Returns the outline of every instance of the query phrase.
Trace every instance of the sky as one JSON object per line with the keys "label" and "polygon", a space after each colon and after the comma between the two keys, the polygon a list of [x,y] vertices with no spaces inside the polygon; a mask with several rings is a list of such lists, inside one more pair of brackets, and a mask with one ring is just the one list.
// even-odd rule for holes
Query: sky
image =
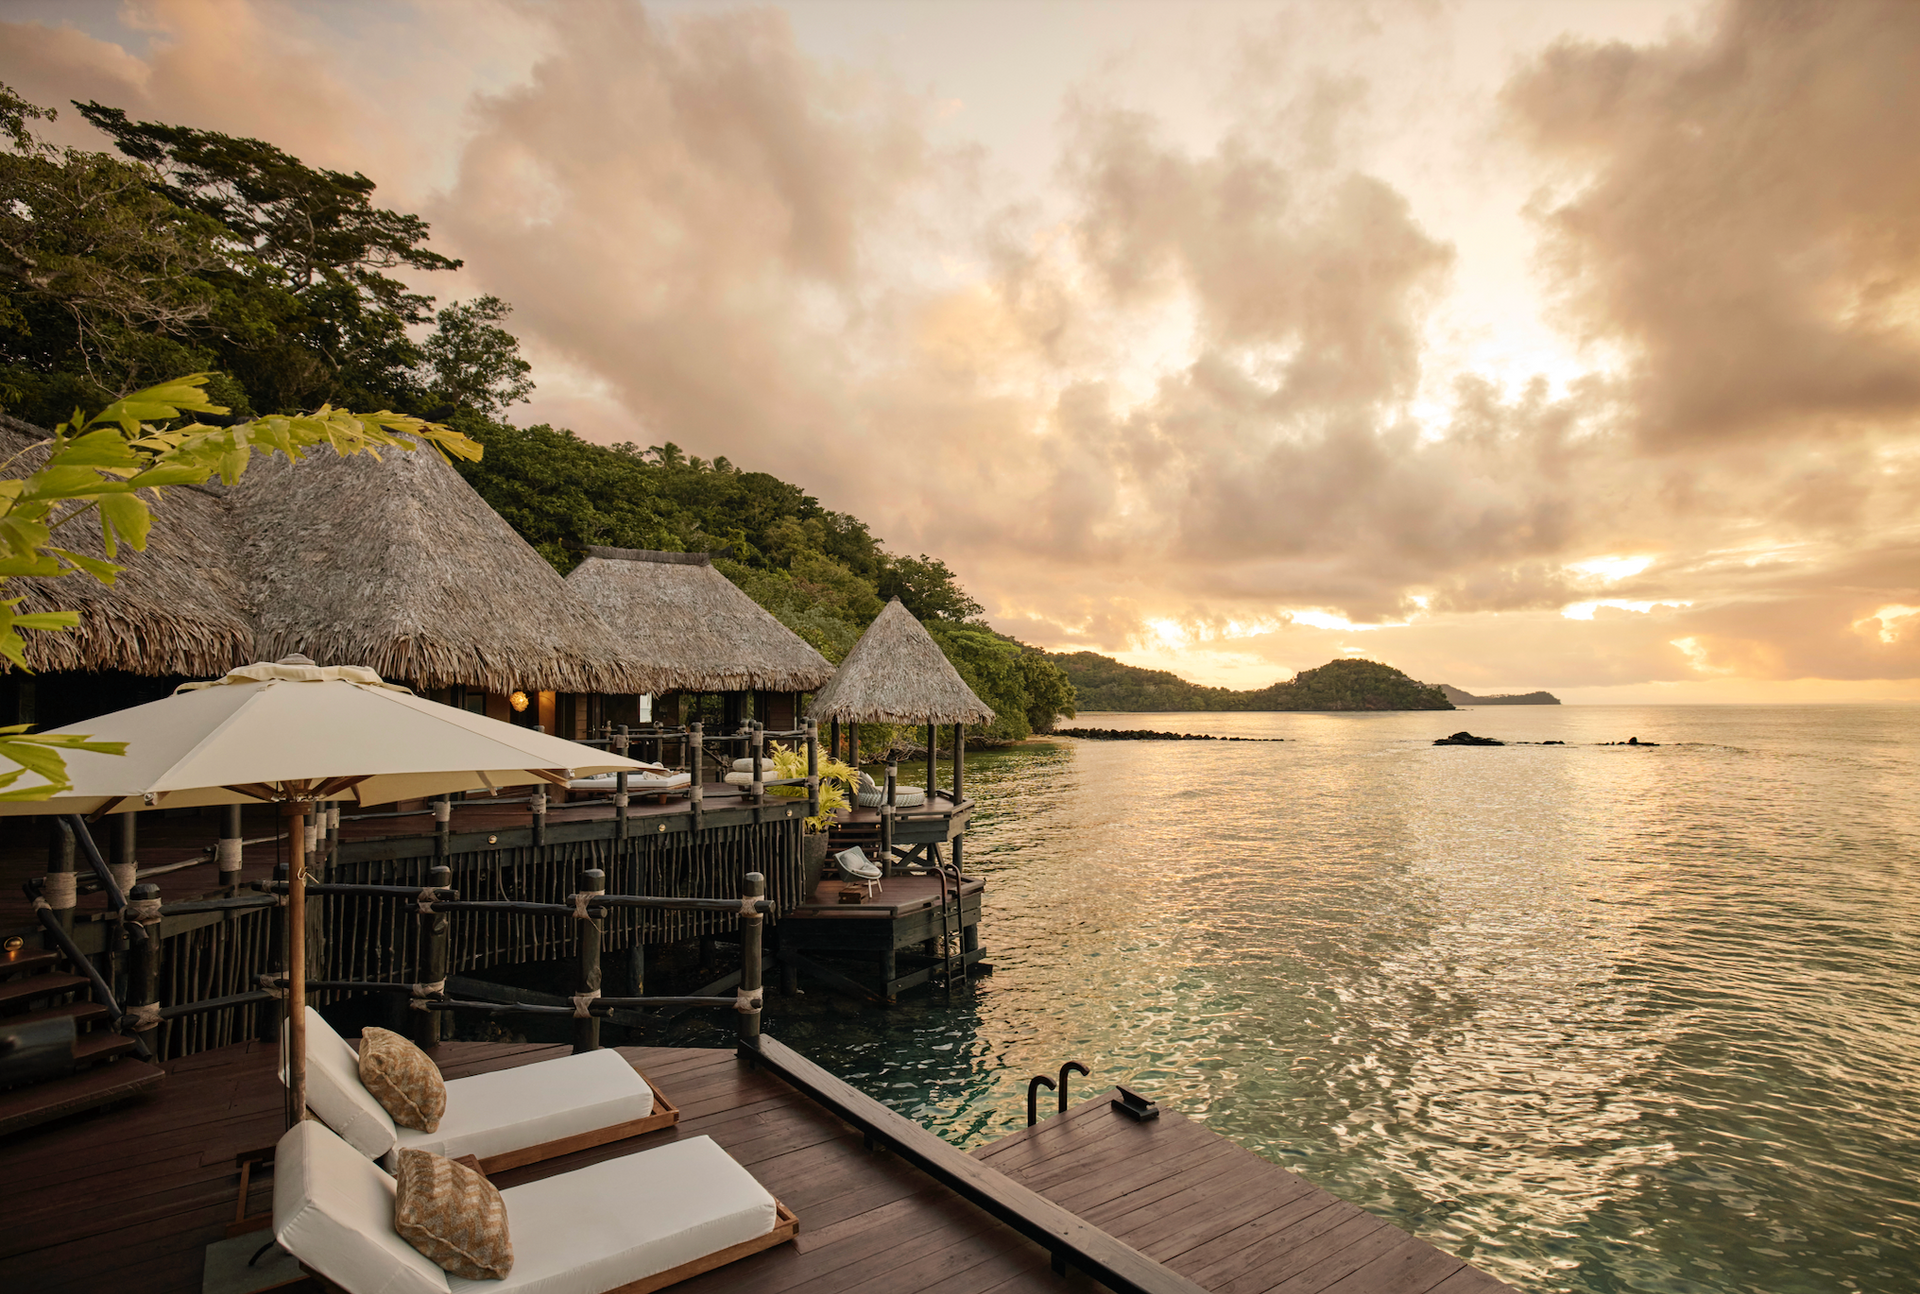
{"label": "sky", "polygon": [[[420,213],[464,270],[423,283],[444,300],[505,297],[540,389],[514,420],[570,426],[590,440],[663,444],[776,474],[868,522],[893,551],[943,557],[999,628],[1041,647],[1098,651],[1207,683],[1251,689],[1346,654],[1481,693],[1546,688],[1581,703],[1920,700],[1920,5],[1909,3],[1048,3],[839,0],[767,6],[720,4],[0,0],[0,79],[41,105],[93,98],[146,118],[265,138],[315,164],[368,174],[383,204]],[[61,143],[103,146],[70,109],[48,133]]]}

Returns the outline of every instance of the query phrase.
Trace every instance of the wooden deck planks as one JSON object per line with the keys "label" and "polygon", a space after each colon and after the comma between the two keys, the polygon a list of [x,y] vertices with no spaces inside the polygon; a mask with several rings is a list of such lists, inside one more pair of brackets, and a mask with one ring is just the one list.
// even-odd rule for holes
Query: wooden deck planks
{"label": "wooden deck planks", "polygon": [[[1083,1277],[1055,1277],[1047,1252],[888,1151],[867,1151],[862,1134],[763,1068],[750,1068],[728,1050],[625,1048],[620,1050],[681,1108],[682,1122],[674,1128],[496,1175],[503,1188],[690,1136],[710,1135],[801,1217],[799,1239],[678,1286],[692,1294],[752,1288],[758,1294],[982,1294],[1093,1288]],[[1497,1294],[1507,1286],[1174,1114],[1140,1125],[1109,1111],[1106,1094],[977,1151],[974,1157],[1210,1290],[1233,1294]],[[222,1237],[237,1183],[233,1154],[274,1141],[282,1121],[274,1044],[253,1042],[169,1062],[169,1079],[157,1096],[22,1135],[0,1146],[0,1287],[64,1293],[111,1288],[197,1292],[206,1245]],[[450,1079],[567,1055],[566,1046],[448,1043],[435,1056]],[[271,1175],[257,1179],[256,1207],[270,1199]]]}
{"label": "wooden deck planks", "polygon": [[1509,1288],[1459,1260],[1171,1112],[1141,1124],[1114,1112],[1105,1092],[1065,1113],[972,1152],[978,1158],[1188,1278],[1223,1294],[1489,1294]]}

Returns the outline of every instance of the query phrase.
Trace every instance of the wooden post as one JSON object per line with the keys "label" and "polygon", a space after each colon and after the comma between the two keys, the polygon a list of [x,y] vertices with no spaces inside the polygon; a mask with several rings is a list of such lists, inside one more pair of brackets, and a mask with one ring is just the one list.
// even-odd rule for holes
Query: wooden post
{"label": "wooden post", "polygon": [[635,940],[628,950],[628,985],[630,996],[643,996],[646,972],[645,946],[641,937],[641,932],[636,930]]}
{"label": "wooden post", "polygon": [[141,933],[131,940],[129,952],[129,989],[126,1007],[134,1019],[132,1032],[155,1058],[160,1055],[157,1036],[160,971],[160,889],[155,883],[133,885],[128,894],[127,922],[140,926]]}
{"label": "wooden post", "polygon": [[[421,932],[422,962],[421,985],[443,985],[448,975],[451,913],[424,911],[418,915]],[[436,1046],[443,1033],[443,1013],[422,1008],[415,1011],[414,1034],[416,1043],[424,1049]],[[427,886],[437,888],[451,887],[452,869],[437,864],[427,872]]]}
{"label": "wooden post", "polygon": [[216,845],[216,860],[221,892],[229,897],[238,893],[243,850],[241,805],[235,804],[221,807],[222,823],[221,833]]}
{"label": "wooden post", "polygon": [[937,768],[936,745],[937,728],[933,722],[929,721],[925,728],[926,762],[926,779],[925,790],[928,803],[932,803],[937,789],[936,776]]}
{"label": "wooden post", "polygon": [[[616,774],[614,802],[616,823],[615,836],[616,840],[628,839],[629,798],[628,775],[624,770]],[[628,725],[622,724],[609,744],[615,754],[627,756],[630,749],[630,734]]]}
{"label": "wooden post", "polygon": [[308,805],[300,800],[281,804],[289,851],[289,870],[287,891],[287,1010],[289,1048],[287,1056],[289,1128],[305,1117],[306,1103],[305,1050],[306,1032],[304,1018],[307,970],[305,819]]}
{"label": "wooden post", "polygon": [[761,766],[761,761],[765,747],[764,724],[756,718],[753,722],[749,732],[748,745],[748,756],[751,761],[751,779],[749,790],[755,804],[760,804],[764,796],[764,778]]}
{"label": "wooden post", "polygon": [[810,718],[805,722],[807,750],[808,818],[817,817],[821,812],[818,727],[817,721]]}
{"label": "wooden post", "polygon": [[884,876],[892,876],[897,788],[897,764],[889,753],[885,776],[885,802],[881,811],[881,856],[880,863]]}
{"label": "wooden post", "polygon": [[829,759],[840,759],[840,721],[836,718],[830,721],[829,736]]}
{"label": "wooden post", "polygon": [[[269,925],[268,972],[283,981],[288,972],[287,940],[288,922],[274,921]],[[278,1040],[282,1035],[285,999],[283,995],[280,1008],[265,1011],[264,1033],[267,1040]],[[285,862],[275,863],[271,878],[277,890],[283,894],[289,877],[289,868]]]}
{"label": "wooden post", "polygon": [[452,797],[450,793],[432,800],[434,827],[433,857],[437,859],[445,858],[449,852],[450,842]]}
{"label": "wooden post", "polygon": [[116,828],[113,846],[114,853],[109,868],[115,884],[124,897],[137,880],[137,811],[114,815]]}
{"label": "wooden post", "polygon": [[860,770],[859,735],[858,724],[849,724],[848,731],[848,763],[855,771],[855,792],[859,790],[859,781],[858,774]]}
{"label": "wooden post", "polygon": [[[576,920],[578,964],[576,986],[573,1048],[576,1055],[599,1048],[600,1020],[588,1013],[587,1003],[601,994],[601,929],[598,921],[583,905],[580,910],[589,914]],[[579,873],[578,892],[582,894],[605,893],[605,872],[596,868]]]}
{"label": "wooden post", "polygon": [[956,804],[964,797],[964,724],[956,723],[954,728],[952,758],[953,762],[953,792]]}
{"label": "wooden post", "polygon": [[696,721],[689,726],[690,764],[690,804],[692,811],[691,830],[696,833],[701,831],[703,824],[704,739],[702,723]]}
{"label": "wooden post", "polygon": [[535,848],[543,847],[546,843],[546,831],[548,804],[547,787],[544,782],[538,784],[532,789],[530,797],[532,843]]}
{"label": "wooden post", "polygon": [[756,1048],[759,1044],[762,1007],[763,916],[756,910],[750,910],[749,905],[765,896],[765,878],[760,872],[748,872],[743,879],[740,939],[742,952],[741,983],[736,1002],[739,1042]]}
{"label": "wooden post", "polygon": [[[62,930],[71,936],[77,903],[76,840],[71,825],[62,817],[50,817],[48,864],[43,886],[43,895]],[[58,949],[50,934],[42,937],[46,947]]]}

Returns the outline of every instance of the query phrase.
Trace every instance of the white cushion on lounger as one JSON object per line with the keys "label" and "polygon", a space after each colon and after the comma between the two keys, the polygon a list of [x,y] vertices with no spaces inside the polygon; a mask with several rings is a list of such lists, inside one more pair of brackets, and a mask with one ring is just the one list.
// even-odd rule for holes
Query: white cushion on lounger
{"label": "white cushion on lounger", "polygon": [[371,1160],[320,1124],[306,1119],[284,1134],[274,1154],[273,1237],[299,1260],[354,1294],[448,1294],[448,1274],[413,1248],[393,1227],[395,1182]]}
{"label": "white cushion on lounger", "polygon": [[307,1100],[310,1111],[354,1148],[370,1159],[378,1159],[393,1149],[397,1128],[389,1114],[360,1081],[357,1052],[329,1026],[312,1006],[305,1007]]}
{"label": "white cushion on lounger", "polygon": [[653,1113],[653,1091],[617,1050],[602,1049],[446,1082],[446,1110],[435,1133],[396,1126],[395,1143],[384,1159],[389,1171],[397,1171],[400,1149],[422,1149],[453,1159],[470,1153],[482,1159],[643,1118]]}
{"label": "white cushion on lounger", "polygon": [[504,1281],[472,1281],[450,1276],[447,1287],[462,1294],[598,1294],[771,1232],[777,1222],[774,1197],[709,1137],[700,1136],[634,1155],[620,1157],[502,1191],[515,1255],[513,1270]]}
{"label": "white cushion on lounger", "polygon": [[[686,773],[669,773],[664,771],[658,774],[647,774],[632,772],[628,773],[628,786],[630,791],[673,789],[690,785],[690,775]],[[605,774],[592,777],[574,779],[569,784],[570,789],[616,791],[617,787],[616,774]]]}

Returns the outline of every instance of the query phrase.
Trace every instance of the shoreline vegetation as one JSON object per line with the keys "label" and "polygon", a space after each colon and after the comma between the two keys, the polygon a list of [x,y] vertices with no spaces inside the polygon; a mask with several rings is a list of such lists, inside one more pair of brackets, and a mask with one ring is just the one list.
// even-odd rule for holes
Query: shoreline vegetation
{"label": "shoreline vegetation", "polygon": [[1387,665],[1363,659],[1341,658],[1261,689],[1242,691],[1194,684],[1170,672],[1130,666],[1095,652],[1046,654],[1072,684],[1079,710],[1136,713],[1172,712],[1453,710],[1455,706],[1440,686],[1422,683]]}

